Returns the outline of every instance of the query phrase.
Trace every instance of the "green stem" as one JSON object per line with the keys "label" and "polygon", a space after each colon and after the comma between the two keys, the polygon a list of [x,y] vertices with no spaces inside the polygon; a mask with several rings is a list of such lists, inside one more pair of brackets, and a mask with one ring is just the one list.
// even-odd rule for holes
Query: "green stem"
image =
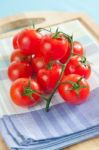
{"label": "green stem", "polygon": [[51,37],[54,38],[58,38],[59,36],[59,32],[57,27],[55,34]]}
{"label": "green stem", "polygon": [[35,30],[39,31],[37,32],[42,32],[40,31],[44,30],[48,32],[51,32],[51,28],[50,30],[43,28],[39,28]]}
{"label": "green stem", "polygon": [[35,29],[35,24],[33,22],[33,29]]}
{"label": "green stem", "polygon": [[31,91],[32,93],[37,95],[41,97],[42,98],[47,101],[49,99],[47,97],[34,91],[32,89]]}
{"label": "green stem", "polygon": [[[73,38],[70,36],[66,34],[64,35],[67,37],[71,44],[70,54],[65,64],[63,64],[61,73],[59,79],[56,84],[55,88],[54,89],[50,95],[47,101],[45,110],[48,112],[49,110],[50,103],[52,99],[52,98],[56,91],[61,82],[62,77],[64,73],[66,66],[68,63],[72,55],[73,51]],[[64,33],[62,32],[61,32],[59,33]]]}
{"label": "green stem", "polygon": [[65,64],[64,66],[63,64],[62,69],[58,82],[57,82],[55,87],[51,94],[50,95],[47,101],[45,110],[48,112],[50,103],[54,94],[56,91],[60,83],[62,77],[65,69]]}

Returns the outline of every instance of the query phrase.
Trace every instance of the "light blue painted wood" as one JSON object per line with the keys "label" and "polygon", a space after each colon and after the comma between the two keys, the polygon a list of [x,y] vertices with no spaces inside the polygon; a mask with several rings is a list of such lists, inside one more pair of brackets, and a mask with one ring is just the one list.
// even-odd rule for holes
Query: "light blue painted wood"
{"label": "light blue painted wood", "polygon": [[36,11],[40,10],[38,11],[45,10],[60,11],[73,12],[84,12],[86,13],[94,19],[92,20],[95,20],[98,24],[99,22],[99,15],[98,17],[99,11],[99,0],[0,0],[0,18],[5,16],[12,15],[22,12],[31,11],[38,10]]}

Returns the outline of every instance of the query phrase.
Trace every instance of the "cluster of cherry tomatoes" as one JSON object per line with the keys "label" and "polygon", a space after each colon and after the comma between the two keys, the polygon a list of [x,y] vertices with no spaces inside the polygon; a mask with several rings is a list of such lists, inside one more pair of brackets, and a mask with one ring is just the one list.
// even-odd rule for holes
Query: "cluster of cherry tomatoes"
{"label": "cluster of cherry tomatoes", "polygon": [[[10,94],[12,99],[14,103],[20,106],[33,106],[40,102],[42,98],[43,100],[44,98],[47,102],[48,100],[48,95],[52,94],[58,81],[60,80],[58,87],[57,85],[57,90],[62,98],[67,102],[73,104],[79,104],[85,101],[89,95],[90,91],[90,88],[88,83],[86,79],[90,77],[91,72],[91,68],[89,63],[84,55],[84,50],[81,44],[82,43],[76,42],[78,41],[73,41],[72,45],[73,45],[72,49],[73,49],[71,57],[68,63],[67,64],[66,63],[70,55],[71,51],[71,44],[68,38],[69,34],[67,37],[61,32],[56,31],[55,33],[49,33],[45,35],[42,34],[39,29],[25,29],[15,35],[13,39],[13,50],[10,57],[10,64],[8,68],[8,75],[9,79],[13,81],[10,90]],[[62,66],[65,64],[67,65],[64,71]],[[60,77],[62,72],[63,72],[61,79]]]}

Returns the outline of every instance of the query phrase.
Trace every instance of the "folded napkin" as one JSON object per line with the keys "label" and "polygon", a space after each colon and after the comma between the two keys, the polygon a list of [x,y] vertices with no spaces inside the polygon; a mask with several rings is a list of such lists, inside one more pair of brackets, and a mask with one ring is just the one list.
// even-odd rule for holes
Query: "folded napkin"
{"label": "folded napkin", "polygon": [[[49,112],[45,112],[44,108],[45,104],[43,101],[38,105],[32,108],[23,108],[19,107],[12,103],[9,94],[9,88],[11,84],[7,76],[7,67],[9,63],[9,59],[8,58],[11,52],[12,47],[11,42],[12,38],[8,38],[0,40],[0,66],[1,64],[0,73],[0,127],[0,131],[5,141],[11,150],[54,150],[59,149],[84,140],[89,138],[94,137],[99,135],[99,64],[98,66],[99,58],[99,46],[87,31],[82,27],[78,21],[74,21],[69,24],[65,23],[59,27],[66,32],[70,31],[78,34],[73,38],[79,40],[83,44],[86,51],[86,54],[90,62],[92,62],[92,74],[89,80],[91,87],[91,92],[90,96],[86,102],[80,105],[75,106],[66,104],[57,92],[53,98],[51,105],[51,109]],[[75,28],[71,28],[75,25],[73,24],[77,24]]]}

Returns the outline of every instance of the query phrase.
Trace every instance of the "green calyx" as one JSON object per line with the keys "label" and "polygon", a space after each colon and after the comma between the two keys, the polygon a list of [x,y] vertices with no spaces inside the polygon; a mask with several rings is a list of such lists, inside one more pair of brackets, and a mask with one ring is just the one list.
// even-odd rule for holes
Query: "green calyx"
{"label": "green calyx", "polygon": [[72,81],[69,80],[65,82],[68,83],[72,84],[72,88],[71,88],[67,91],[74,90],[75,90],[76,93],[78,97],[79,95],[80,89],[85,88],[87,87],[85,86],[80,85],[80,83],[83,78],[81,77],[76,83]]}
{"label": "green calyx", "polygon": [[52,64],[53,66],[54,61],[51,59],[48,64],[47,67],[47,68],[51,70],[52,68]]}
{"label": "green calyx", "polygon": [[90,67],[89,63],[86,58],[87,57],[83,56],[81,58],[81,62],[84,66],[88,66],[89,70],[90,68]]}
{"label": "green calyx", "polygon": [[28,96],[32,101],[33,99],[33,95],[32,94],[38,95],[39,96],[45,100],[47,101],[47,97],[44,96],[46,95],[42,95],[38,93],[38,91],[31,89],[31,83],[30,85],[31,80],[28,81],[28,86],[26,87],[24,87],[24,91],[22,95],[23,96]]}
{"label": "green calyx", "polygon": [[[62,34],[64,38],[69,40],[70,44],[73,39],[73,35],[71,36],[69,36],[69,35],[64,33],[64,32],[58,30],[60,29],[57,28],[55,33],[53,34],[52,38],[61,38],[62,36]],[[73,52],[72,51],[72,53],[73,53]]]}
{"label": "green calyx", "polygon": [[28,86],[26,87],[24,87],[24,91],[22,95],[23,96],[27,96],[31,99],[33,99],[32,95],[33,93],[36,94],[37,92],[38,91],[34,90],[31,89],[30,80],[28,82]]}
{"label": "green calyx", "polygon": [[87,62],[86,57],[82,56],[81,58],[81,62],[85,64]]}

